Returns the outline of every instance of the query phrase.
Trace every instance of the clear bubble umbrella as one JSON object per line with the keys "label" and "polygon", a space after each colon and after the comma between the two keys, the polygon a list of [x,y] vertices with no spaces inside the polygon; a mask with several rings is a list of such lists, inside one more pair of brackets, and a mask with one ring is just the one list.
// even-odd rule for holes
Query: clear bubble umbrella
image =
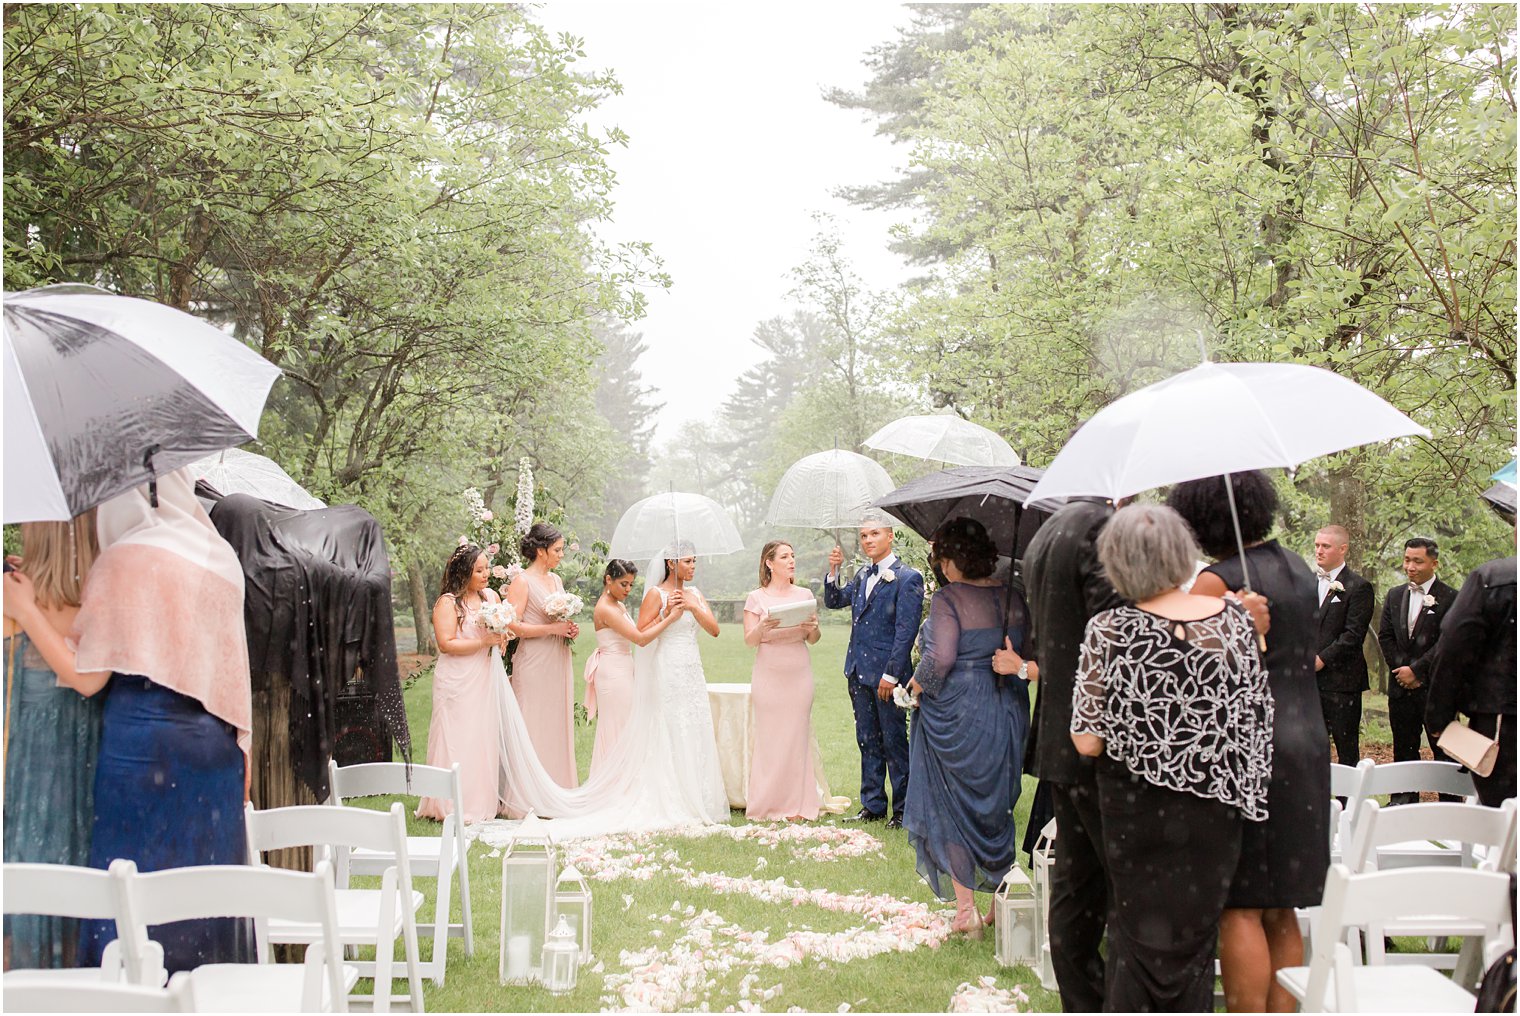
{"label": "clear bubble umbrella", "polygon": [[882,427],[863,442],[866,447],[954,465],[989,466],[1016,466],[1022,464],[1019,456],[1003,438],[992,430],[948,412],[946,413],[903,417]]}
{"label": "clear bubble umbrella", "polygon": [[672,491],[643,498],[625,511],[616,526],[609,548],[609,556],[640,562],[663,555],[708,557],[725,555],[743,549],[742,539],[726,510],[714,500],[699,494]]}
{"label": "clear bubble umbrella", "polygon": [[308,492],[277,463],[268,457],[238,449],[228,449],[191,464],[190,468],[194,477],[207,483],[222,495],[242,493],[285,507],[308,510],[326,507],[325,503]]}
{"label": "clear bubble umbrella", "polygon": [[803,457],[789,467],[778,483],[765,518],[766,524],[779,527],[812,528],[830,531],[841,544],[840,531],[859,527],[864,521],[885,519],[885,514],[872,506],[896,487],[888,472],[875,460],[851,451],[835,449]]}

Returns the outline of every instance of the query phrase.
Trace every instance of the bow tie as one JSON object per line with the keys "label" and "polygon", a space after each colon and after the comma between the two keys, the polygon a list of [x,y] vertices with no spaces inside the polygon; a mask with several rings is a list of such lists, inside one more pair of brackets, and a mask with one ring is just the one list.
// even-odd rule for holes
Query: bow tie
{"label": "bow tie", "polygon": [[1316,575],[1319,580],[1326,581],[1331,581],[1331,574],[1324,569],[1316,566]]}
{"label": "bow tie", "polygon": [[879,572],[878,564],[872,563],[866,570],[865,574],[867,578],[874,576]]}
{"label": "bow tie", "polygon": [[1411,582],[1408,587],[1412,595],[1419,596],[1423,596],[1424,592],[1422,586],[1417,583]]}

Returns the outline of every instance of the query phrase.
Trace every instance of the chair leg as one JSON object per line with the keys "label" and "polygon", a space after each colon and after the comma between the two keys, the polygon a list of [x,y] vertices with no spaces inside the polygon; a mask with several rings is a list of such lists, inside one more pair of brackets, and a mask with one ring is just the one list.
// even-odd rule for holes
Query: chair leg
{"label": "chair leg", "polygon": [[468,844],[461,835],[459,851],[459,876],[457,880],[461,899],[462,919],[466,957],[474,957],[474,942],[468,862]]}
{"label": "chair leg", "polygon": [[421,1013],[425,1011],[422,992],[418,940],[415,916],[411,899],[401,899],[398,891],[397,898],[398,904],[403,907],[403,935],[412,1013]]}
{"label": "chair leg", "polygon": [[425,964],[426,972],[437,986],[445,985],[452,888],[450,874],[452,865],[449,858],[440,858],[437,873],[432,933],[432,946],[431,959]]}
{"label": "chair leg", "polygon": [[373,1013],[389,1013],[392,990],[394,939],[386,937],[394,927],[397,896],[396,885],[396,868],[388,868],[383,876],[381,904],[377,927],[376,956],[374,973]]}

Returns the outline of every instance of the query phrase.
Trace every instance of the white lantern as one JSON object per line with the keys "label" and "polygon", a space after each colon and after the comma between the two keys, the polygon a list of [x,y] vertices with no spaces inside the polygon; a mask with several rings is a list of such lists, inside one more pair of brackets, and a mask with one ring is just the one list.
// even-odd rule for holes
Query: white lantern
{"label": "white lantern", "polygon": [[565,920],[569,925],[576,938],[580,952],[580,963],[591,963],[592,896],[587,882],[574,865],[567,865],[560,874],[555,889],[554,908],[557,918]]}
{"label": "white lantern", "polygon": [[558,867],[556,850],[547,824],[530,812],[502,850],[502,897],[500,923],[499,979],[501,983],[539,980],[542,950],[551,927],[555,878]]}
{"label": "white lantern", "polygon": [[581,951],[576,939],[576,933],[569,927],[566,916],[561,915],[542,948],[542,976],[543,984],[551,994],[562,995],[572,991],[576,986],[581,959]]}
{"label": "white lantern", "polygon": [[1058,987],[1053,971],[1050,948],[1050,924],[1051,872],[1054,859],[1057,828],[1055,819],[1051,819],[1041,831],[1032,854],[1032,866],[1034,894],[1037,901],[1038,939],[1040,946],[1040,960],[1039,973],[1042,986],[1052,991]]}
{"label": "white lantern", "polygon": [[1033,968],[1039,961],[1039,942],[1036,937],[1037,911],[1032,882],[1015,863],[1010,869],[995,894],[994,901],[996,933],[995,948],[995,959],[1002,966],[1022,965]]}

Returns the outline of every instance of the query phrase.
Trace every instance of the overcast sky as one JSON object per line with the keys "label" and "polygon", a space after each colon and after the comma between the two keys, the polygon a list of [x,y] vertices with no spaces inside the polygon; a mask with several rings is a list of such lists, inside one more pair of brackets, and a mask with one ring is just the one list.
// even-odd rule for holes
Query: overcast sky
{"label": "overcast sky", "polygon": [[547,28],[580,35],[590,68],[614,70],[624,93],[606,100],[591,123],[620,126],[631,137],[627,148],[612,148],[609,160],[618,177],[615,220],[599,230],[607,241],[651,241],[674,282],[670,290],[651,292],[647,316],[635,324],[648,344],[642,373],[666,404],[659,418],[657,441],[670,437],[682,421],[714,415],[738,375],[759,358],[749,338],[757,322],[790,311],[788,272],[806,258],[820,211],[836,216],[847,256],[870,287],[888,289],[910,273],[885,247],[894,216],[857,209],[832,194],[837,187],[886,180],[906,153],[874,134],[874,124],[821,98],[826,87],[859,88],[867,79],[864,54],[910,21],[908,9],[891,3],[811,3],[723,4],[551,2],[537,12]]}

